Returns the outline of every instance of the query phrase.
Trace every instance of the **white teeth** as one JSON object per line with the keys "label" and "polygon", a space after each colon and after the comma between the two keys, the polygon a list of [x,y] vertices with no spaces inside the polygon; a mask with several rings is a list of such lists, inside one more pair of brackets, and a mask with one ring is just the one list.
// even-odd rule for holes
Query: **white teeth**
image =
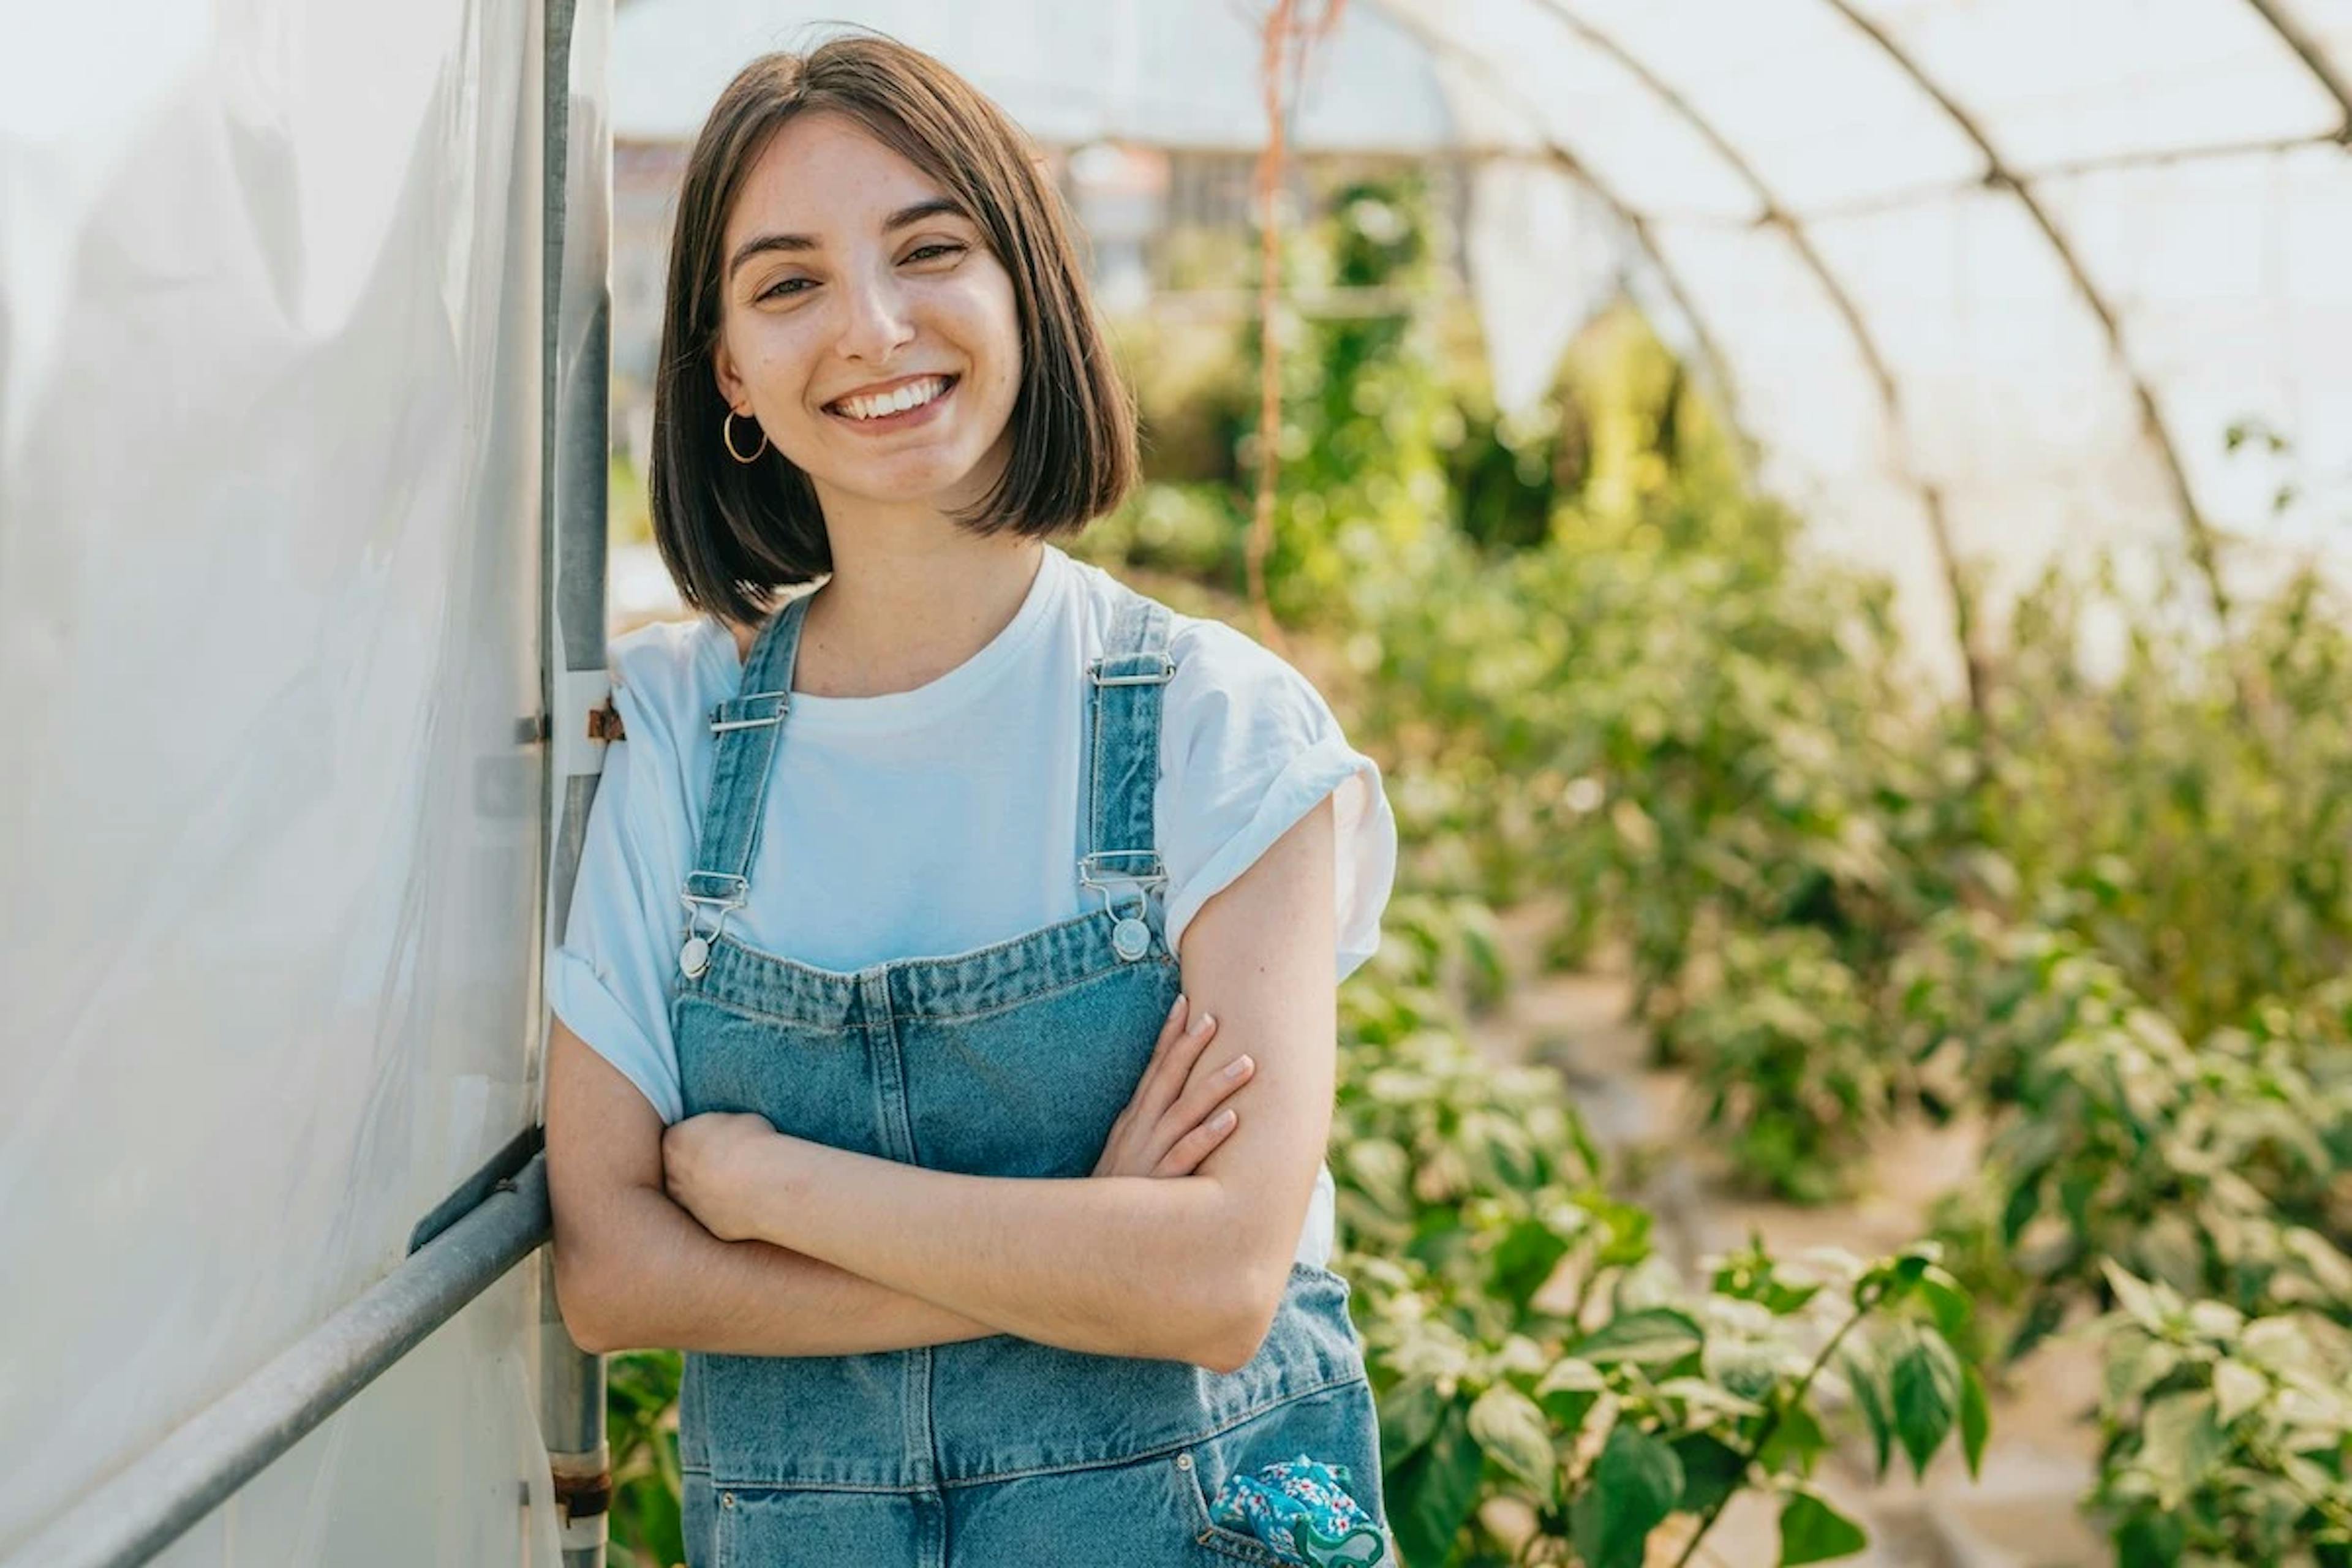
{"label": "white teeth", "polygon": [[836,405],[852,418],[866,419],[883,416],[927,403],[938,395],[947,386],[944,377],[929,377],[898,389],[893,393],[874,397],[860,397],[842,401]]}

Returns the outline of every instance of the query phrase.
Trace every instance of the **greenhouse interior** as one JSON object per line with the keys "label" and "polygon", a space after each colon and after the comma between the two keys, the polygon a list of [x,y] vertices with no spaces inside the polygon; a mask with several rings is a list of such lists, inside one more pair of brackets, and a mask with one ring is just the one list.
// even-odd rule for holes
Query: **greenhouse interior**
{"label": "greenhouse interior", "polygon": [[656,398],[678,186],[713,101],[755,56],[866,30],[944,61],[1025,132],[1073,221],[1141,430],[1141,481],[1066,547],[1181,614],[1227,622],[1307,677],[1378,771],[1399,844],[1377,952],[1339,984],[1332,1251],[1377,1407],[1388,1561],[1414,1568],[1860,1563],[1884,1568],[2352,1568],[2352,0],[577,0],[357,9],[285,0],[206,12],[144,1],[0,20],[0,668],[25,756],[0,857],[12,899],[0,1129],[0,1563],[673,1565],[691,1560],[678,1351],[583,1352],[555,1303],[541,1133],[548,985],[604,757],[608,642],[690,611],[655,540]]}

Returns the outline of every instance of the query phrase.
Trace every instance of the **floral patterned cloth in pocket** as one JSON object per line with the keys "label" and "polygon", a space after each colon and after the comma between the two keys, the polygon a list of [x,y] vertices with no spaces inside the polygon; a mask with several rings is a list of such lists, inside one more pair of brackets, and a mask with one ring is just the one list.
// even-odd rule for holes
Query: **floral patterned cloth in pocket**
{"label": "floral patterned cloth in pocket", "polygon": [[1212,1507],[1212,1519],[1225,1528],[1249,1533],[1287,1559],[1317,1568],[1357,1568],[1382,1562],[1387,1544],[1381,1528],[1346,1489],[1353,1480],[1348,1466],[1326,1466],[1303,1454],[1294,1460],[1266,1465],[1254,1474],[1233,1474],[1220,1488]]}

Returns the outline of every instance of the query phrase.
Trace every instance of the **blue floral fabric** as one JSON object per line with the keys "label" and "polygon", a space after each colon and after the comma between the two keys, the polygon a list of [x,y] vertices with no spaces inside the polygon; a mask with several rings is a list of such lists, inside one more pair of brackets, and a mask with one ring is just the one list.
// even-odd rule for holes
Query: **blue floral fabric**
{"label": "blue floral fabric", "polygon": [[1302,1454],[1295,1460],[1267,1465],[1254,1474],[1236,1474],[1224,1480],[1212,1506],[1212,1519],[1226,1528],[1249,1533],[1286,1559],[1318,1568],[1342,1564],[1356,1568],[1384,1560],[1386,1542],[1381,1528],[1347,1490],[1353,1478],[1347,1465],[1327,1466]]}

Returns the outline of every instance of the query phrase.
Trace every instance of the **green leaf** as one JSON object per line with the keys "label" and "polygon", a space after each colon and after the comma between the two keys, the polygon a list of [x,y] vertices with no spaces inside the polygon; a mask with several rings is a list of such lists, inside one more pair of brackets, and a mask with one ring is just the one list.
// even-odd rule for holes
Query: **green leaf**
{"label": "green leaf", "polygon": [[1947,1340],[1958,1343],[1965,1339],[1973,1310],[1973,1302],[1958,1280],[1940,1266],[1931,1266],[1923,1272],[1918,1283],[1920,1292],[1928,1303],[1939,1331]]}
{"label": "green leaf", "polygon": [[1563,1430],[1574,1431],[1581,1427],[1591,1409],[1607,1384],[1599,1370],[1582,1360],[1571,1358],[1557,1363],[1536,1385],[1535,1397],[1547,1415]]}
{"label": "green leaf", "polygon": [[2180,1363],[2180,1351],[2168,1342],[2149,1337],[2133,1326],[2109,1339],[2105,1347],[2102,1369],[2103,1384],[2108,1409],[2119,1415],[2132,1402],[2168,1375]]}
{"label": "green leaf", "polygon": [[640,1475],[615,1487],[611,1504],[609,1527],[615,1541],[635,1550],[646,1561],[667,1564],[684,1561],[682,1503],[679,1494],[656,1475]]}
{"label": "green leaf", "polygon": [[2041,1195],[2040,1173],[2036,1172],[2020,1177],[2005,1202],[2000,1220],[2000,1237],[2005,1246],[2014,1247],[2021,1233],[2038,1212]]}
{"label": "green leaf", "polygon": [[1494,1248],[1491,1264],[1493,1294],[1521,1311],[1549,1280],[1570,1244],[1547,1226],[1534,1219],[1522,1219],[1510,1228]]}
{"label": "green leaf", "polygon": [[1548,1422],[1533,1400],[1509,1383],[1497,1383],[1481,1394],[1470,1409],[1467,1426],[1481,1447],[1507,1471],[1527,1485],[1546,1506],[1553,1504],[1557,1500],[1558,1465]]}
{"label": "green leaf", "polygon": [[2240,1362],[2226,1359],[2214,1366],[2213,1384],[2220,1422],[2225,1426],[2234,1423],[2240,1415],[2262,1404],[2269,1393],[2269,1384],[2260,1372]]}
{"label": "green leaf", "polygon": [[1955,1353],[1938,1336],[1914,1333],[1893,1364],[1891,1380],[1892,1411],[1897,1437],[1914,1465],[1915,1476],[1921,1476],[1929,1458],[1951,1430],[1960,1396],[1961,1370]]}
{"label": "green leaf", "polygon": [[1457,1401],[1447,1405],[1430,1441],[1400,1468],[1384,1469],[1384,1492],[1390,1500],[1390,1521],[1402,1559],[1413,1563],[1444,1564],[1451,1556],[1454,1545],[1476,1500],[1485,1465],[1484,1453],[1468,1432],[1465,1408]]}
{"label": "green leaf", "polygon": [[1990,1415],[1987,1393],[1981,1378],[1973,1365],[1964,1365],[1959,1417],[1963,1453],[1971,1479],[1979,1478],[1981,1458],[1990,1433]]}
{"label": "green leaf", "polygon": [[1705,1337],[1696,1320],[1672,1308],[1656,1307],[1634,1311],[1613,1318],[1574,1347],[1577,1357],[1599,1366],[1626,1363],[1646,1365],[1671,1363],[1701,1351]]}
{"label": "green leaf", "polygon": [[1868,1546],[1867,1533],[1814,1492],[1801,1489],[1791,1495],[1780,1518],[1781,1547],[1779,1563],[1787,1568],[1853,1555]]}
{"label": "green leaf", "polygon": [[1739,1398],[1759,1404],[1769,1396],[1780,1382],[1780,1355],[1768,1345],[1720,1337],[1707,1345],[1702,1360],[1705,1375]]}
{"label": "green leaf", "polygon": [[1684,1487],[1675,1507],[1682,1511],[1701,1516],[1737,1489],[1747,1470],[1742,1451],[1711,1434],[1696,1433],[1675,1439],[1671,1445],[1684,1473]]}
{"label": "green leaf", "polygon": [[1828,1439],[1815,1416],[1801,1404],[1786,1406],[1775,1429],[1758,1455],[1758,1461],[1766,1470],[1778,1474],[1809,1474],[1816,1458],[1830,1447]]}
{"label": "green leaf", "polygon": [[1586,1568],[1642,1568],[1649,1533],[1671,1513],[1685,1484],[1681,1465],[1674,1450],[1657,1438],[1623,1425],[1613,1429],[1571,1510],[1571,1537]]}
{"label": "green leaf", "polygon": [[2161,1335],[2166,1330],[2169,1313],[2156,1290],[2110,1260],[2102,1258],[2101,1267],[2120,1308],[2151,1334]]}
{"label": "green leaf", "polygon": [[2228,1448],[2227,1436],[2217,1419],[2214,1395],[2206,1392],[2185,1392],[2158,1398],[2147,1405],[2141,1433],[2140,1463],[2158,1483],[2158,1503],[2166,1509],[2175,1508],[2210,1474]]}
{"label": "green leaf", "polygon": [[2026,1355],[2042,1340],[2057,1330],[2064,1320],[2069,1298],[2065,1292],[2056,1289],[2043,1289],[2032,1295],[2021,1315],[2021,1320],[2003,1351],[2004,1361],[2014,1363]]}
{"label": "green leaf", "polygon": [[1876,1472],[1883,1479],[1889,1463],[1894,1432],[1888,1374],[1881,1346],[1874,1340],[1856,1340],[1839,1352],[1837,1358],[1874,1442]]}
{"label": "green leaf", "polygon": [[1377,1401],[1383,1464],[1391,1468],[1431,1439],[1446,1400],[1431,1376],[1416,1373],[1402,1378]]}
{"label": "green leaf", "polygon": [[2113,1532],[2117,1568],[2173,1568],[2180,1562],[2187,1540],[2186,1522],[2175,1514],[2141,1511],[2123,1522]]}

